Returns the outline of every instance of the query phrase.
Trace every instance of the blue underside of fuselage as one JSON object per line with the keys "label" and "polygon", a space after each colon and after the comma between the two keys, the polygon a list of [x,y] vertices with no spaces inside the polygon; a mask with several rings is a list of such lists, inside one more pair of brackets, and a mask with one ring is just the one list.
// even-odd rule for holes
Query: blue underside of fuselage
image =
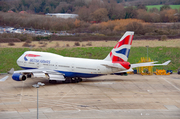
{"label": "blue underside of fuselage", "polygon": [[[102,74],[92,74],[86,73],[74,72],[66,71],[54,70],[54,71],[64,74],[65,77],[71,77],[69,78],[77,77],[86,78],[90,78],[104,75]],[[37,69],[37,68],[23,67],[20,68],[27,69]]]}

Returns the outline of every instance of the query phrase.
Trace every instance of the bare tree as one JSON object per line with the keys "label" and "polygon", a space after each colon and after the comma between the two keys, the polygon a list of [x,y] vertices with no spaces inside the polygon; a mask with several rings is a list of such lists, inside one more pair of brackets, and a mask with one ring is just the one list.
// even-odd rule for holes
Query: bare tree
{"label": "bare tree", "polygon": [[107,17],[108,11],[104,8],[100,8],[96,10],[96,11],[91,14],[92,17],[94,21],[100,22],[103,21],[107,21],[108,19],[108,15]]}
{"label": "bare tree", "polygon": [[89,9],[85,6],[81,8],[80,8],[78,13],[79,17],[80,20],[89,21],[90,21],[91,17],[90,19],[90,13]]}

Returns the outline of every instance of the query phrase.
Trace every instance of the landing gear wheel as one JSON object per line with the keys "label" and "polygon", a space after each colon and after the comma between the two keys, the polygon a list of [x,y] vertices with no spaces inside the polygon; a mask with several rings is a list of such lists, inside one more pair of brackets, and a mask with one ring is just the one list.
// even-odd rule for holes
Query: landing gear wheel
{"label": "landing gear wheel", "polygon": [[82,82],[82,78],[78,77],[79,82]]}
{"label": "landing gear wheel", "polygon": [[31,74],[27,74],[27,78],[31,78]]}
{"label": "landing gear wheel", "polygon": [[64,80],[63,83],[71,83],[71,78],[66,78],[65,82]]}
{"label": "landing gear wheel", "polygon": [[83,80],[79,77],[69,78],[66,77],[66,80],[62,82],[65,83],[77,83],[82,81]]}
{"label": "landing gear wheel", "polygon": [[54,84],[58,83],[57,82],[56,80],[49,80],[49,83]]}
{"label": "landing gear wheel", "polygon": [[82,81],[83,80],[79,77],[74,78],[76,79],[77,83]]}
{"label": "landing gear wheel", "polygon": [[71,81],[73,83],[78,83],[76,76],[75,78],[72,78]]}

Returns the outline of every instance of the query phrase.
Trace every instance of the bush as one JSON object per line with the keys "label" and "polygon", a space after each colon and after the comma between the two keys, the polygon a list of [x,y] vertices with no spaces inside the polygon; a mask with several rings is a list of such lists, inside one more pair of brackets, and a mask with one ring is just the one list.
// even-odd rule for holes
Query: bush
{"label": "bush", "polygon": [[41,44],[45,43],[42,41],[37,42],[40,44]]}
{"label": "bush", "polygon": [[38,47],[46,47],[47,45],[47,43],[44,43],[40,46]]}
{"label": "bush", "polygon": [[66,43],[66,47],[69,47],[71,45],[67,44]]}
{"label": "bush", "polygon": [[129,31],[133,31],[137,34],[144,35],[146,32],[144,28],[143,24],[136,22],[131,22],[133,23],[129,23],[126,27],[126,30]]}
{"label": "bush", "polygon": [[75,42],[74,45],[75,46],[80,46],[80,43],[79,42]]}
{"label": "bush", "polygon": [[158,40],[162,41],[166,41],[167,40],[167,36],[166,35],[162,35],[160,39]]}
{"label": "bush", "polygon": [[153,31],[159,35],[169,35],[169,34],[168,30],[164,29],[157,29]]}
{"label": "bush", "polygon": [[26,42],[21,46],[26,47],[35,47],[37,45],[33,44],[33,45],[29,43]]}
{"label": "bush", "polygon": [[27,40],[24,42],[28,43],[31,43],[31,40]]}
{"label": "bush", "polygon": [[15,45],[14,42],[10,42],[9,41],[8,46],[14,46]]}
{"label": "bush", "polygon": [[25,47],[30,47],[31,45],[30,44],[25,42],[22,46]]}

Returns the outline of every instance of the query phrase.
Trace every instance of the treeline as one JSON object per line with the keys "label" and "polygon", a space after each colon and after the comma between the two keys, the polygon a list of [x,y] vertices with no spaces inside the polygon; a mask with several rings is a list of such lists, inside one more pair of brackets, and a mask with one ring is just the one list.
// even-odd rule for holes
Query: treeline
{"label": "treeline", "polygon": [[[164,5],[162,4],[169,5],[179,5],[180,3],[180,1],[178,0],[138,0],[1,0],[0,3],[0,11],[2,11],[6,12],[10,10],[14,11],[15,12],[26,11],[32,13],[57,13],[77,13],[79,12],[79,8],[83,7],[87,7],[87,8],[91,7],[92,4],[97,5],[95,4],[101,4],[101,6],[104,6],[109,8],[112,9],[113,4],[120,4],[123,6],[135,6],[139,5],[143,3],[143,5]],[[96,10],[97,6],[95,6],[94,10],[95,8]]]}
{"label": "treeline", "polygon": [[21,28],[19,27],[26,28],[39,29],[46,30],[50,30],[50,31],[55,33],[59,31],[64,31],[64,30],[70,33],[75,33],[80,36],[82,35],[85,36],[89,35],[104,36],[116,36],[129,30],[130,31],[135,31],[136,35],[154,36],[161,35],[176,35],[180,34],[180,24],[176,23],[160,24],[145,22],[143,20],[135,19],[126,19],[114,20],[110,20],[96,24],[92,24],[92,23],[77,19],[65,19],[40,15],[27,14],[9,13],[0,12],[0,26],[11,26],[17,28]]}
{"label": "treeline", "polygon": [[[147,22],[175,22],[180,21],[180,10],[175,9],[171,9],[169,5],[165,5],[161,7],[160,12],[157,8],[153,8],[148,11],[147,10],[146,6],[143,4],[139,4],[135,6],[137,7],[127,6],[125,8],[124,4],[122,4],[116,3],[119,1],[111,0],[59,0],[55,1],[47,0],[13,0],[8,9],[18,13],[18,11],[25,11],[29,13],[42,13],[42,14],[51,12],[64,13],[75,13],[79,15],[79,20],[82,20],[86,22],[93,22],[97,23],[110,20],[121,19],[127,19],[132,18],[139,19],[143,20]],[[3,5],[6,3],[0,5],[0,10],[2,10],[8,5]],[[4,1],[0,1],[1,4]]]}
{"label": "treeline", "polygon": [[[112,7],[102,7],[101,4],[95,4],[90,7],[81,7],[78,13],[79,17],[80,20],[87,21],[94,21],[99,22],[111,20],[120,19],[126,19],[133,18],[140,19],[147,22],[175,22],[180,21],[180,10],[175,9],[171,9],[169,5],[165,5],[160,8],[160,12],[157,8],[151,8],[148,12],[147,9],[144,5],[139,5],[136,7],[125,7],[125,8],[120,4],[113,4],[109,5]],[[93,8],[93,6],[97,6],[95,7]]]}

